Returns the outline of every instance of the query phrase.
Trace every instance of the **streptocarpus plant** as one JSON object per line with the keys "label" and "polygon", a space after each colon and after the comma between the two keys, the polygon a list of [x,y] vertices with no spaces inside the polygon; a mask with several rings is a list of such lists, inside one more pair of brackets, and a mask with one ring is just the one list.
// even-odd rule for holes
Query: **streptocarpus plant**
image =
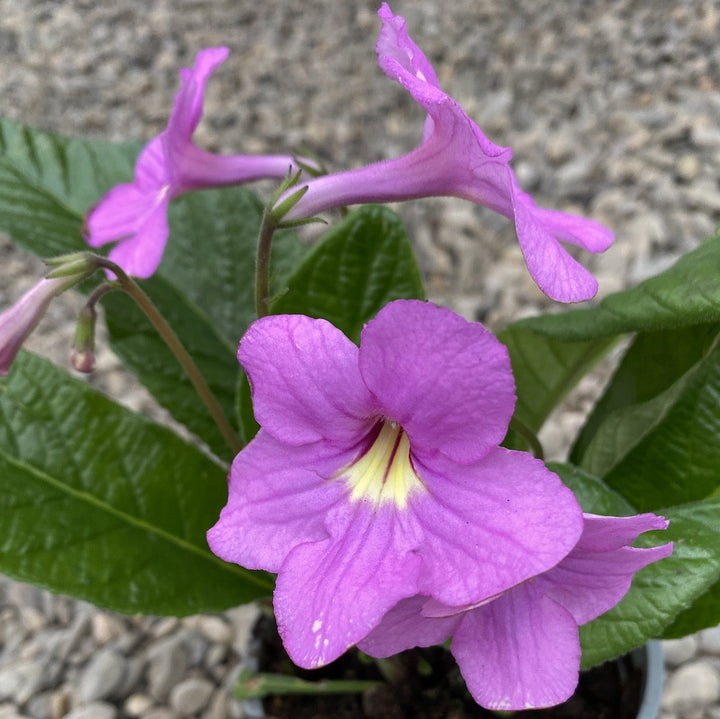
{"label": "streptocarpus plant", "polygon": [[[419,148],[403,157],[315,178],[318,166],[283,152],[271,157],[213,156],[192,143],[208,75],[226,55],[223,49],[201,51],[192,70],[185,70],[167,129],[144,149],[72,140],[0,120],[0,227],[22,246],[40,255],[60,254],[48,275],[0,317],[0,472],[4,532],[0,568],[9,575],[126,612],[181,614],[225,608],[272,593],[280,631],[292,659],[303,668],[331,662],[355,644],[375,658],[452,639],[450,646],[476,702],[494,709],[540,707],[565,701],[575,688],[579,669],[616,656],[656,636],[678,636],[720,622],[714,590],[720,578],[720,372],[720,238],[712,237],[667,271],[594,307],[518,321],[494,337],[484,327],[427,302],[410,244],[396,215],[380,206],[364,206],[349,213],[308,251],[287,228],[336,206],[454,194],[489,207],[513,220],[531,275],[548,295],[563,302],[589,299],[597,283],[562,247],[563,242],[602,252],[613,235],[594,221],[540,208],[517,184],[509,150],[493,144],[439,84],[431,65],[406,32],[404,20],[383,4],[378,52],[381,69],[404,86],[428,114]],[[190,442],[96,393],[64,370],[19,349],[53,298],[73,285],[88,296],[75,345],[75,367],[91,369],[95,306],[103,303],[112,348],[196,441]],[[635,336],[570,451],[568,463],[544,465],[537,432],[572,384],[621,337]],[[265,207],[242,183],[261,177],[287,177]],[[49,181],[57,156],[67,163],[69,182],[60,189]],[[108,258],[88,251],[115,241]],[[74,184],[79,168],[103,168]],[[37,217],[53,219],[37,231]]]}

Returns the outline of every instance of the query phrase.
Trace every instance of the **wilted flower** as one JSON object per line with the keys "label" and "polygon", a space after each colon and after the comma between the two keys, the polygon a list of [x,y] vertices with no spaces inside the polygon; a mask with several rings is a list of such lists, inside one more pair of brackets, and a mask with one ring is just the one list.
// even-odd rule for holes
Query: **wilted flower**
{"label": "wilted flower", "polygon": [[238,356],[250,379],[256,418],[262,427],[255,439],[236,457],[229,476],[229,501],[207,537],[216,555],[247,567],[278,573],[274,602],[279,629],[291,658],[303,668],[327,664],[368,634],[399,600],[420,593],[452,606],[482,601],[556,565],[579,540],[583,515],[572,494],[542,463],[528,454],[499,448],[514,409],[514,385],[507,350],[480,325],[429,303],[398,300],[387,305],[363,330],[359,348],[327,321],[296,315],[267,316],[253,323],[241,341]]}
{"label": "wilted flower", "polygon": [[585,514],[582,535],[573,550],[555,567],[492,598],[465,606],[449,606],[426,596],[417,596],[400,601],[384,618],[380,625],[358,645],[371,656],[386,657],[414,646],[430,646],[442,643],[452,636],[451,649],[471,693],[479,704],[494,710],[517,710],[554,705],[568,700],[577,685],[580,662],[579,627],[614,607],[629,590],[634,573],[651,563],[672,554],[672,543],[652,548],[634,548],[629,545],[643,532],[667,528],[668,523],[661,517],[651,514],[623,517],[608,517]]}
{"label": "wilted flower", "polygon": [[204,49],[198,53],[193,70],[181,69],[181,87],[175,98],[172,112],[166,129],[146,146],[137,160],[133,182],[119,185],[110,190],[88,214],[86,241],[95,248],[115,240],[120,240],[108,256],[129,275],[145,278],[153,274],[160,263],[169,232],[167,216],[168,205],[173,198],[187,191],[242,183],[264,178],[280,178],[299,168],[291,155],[252,156],[248,155],[218,155],[201,149],[192,142],[192,136],[201,119],[205,86],[211,74],[230,52],[226,47]]}
{"label": "wilted flower", "polygon": [[551,298],[568,303],[592,298],[597,290],[597,281],[559,243],[566,242],[593,252],[604,251],[613,241],[612,233],[597,222],[556,211],[539,208],[528,194],[522,191],[510,166],[512,151],[492,143],[455,100],[441,90],[434,70],[422,52],[407,34],[404,17],[394,15],[385,2],[379,12],[382,28],[377,45],[380,66],[388,76],[402,84],[428,113],[420,146],[406,155],[353,170],[325,176],[309,181],[305,196],[287,213],[286,220],[312,216],[332,207],[359,203],[397,201],[430,196],[455,196],[467,199],[496,211],[514,221],[519,242],[530,273],[540,288]]}

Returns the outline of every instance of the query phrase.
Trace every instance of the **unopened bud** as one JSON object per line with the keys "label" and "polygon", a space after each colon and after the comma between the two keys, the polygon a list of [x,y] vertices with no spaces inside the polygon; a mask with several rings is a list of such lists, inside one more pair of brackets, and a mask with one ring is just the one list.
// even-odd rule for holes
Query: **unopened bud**
{"label": "unopened bud", "polygon": [[52,299],[67,288],[67,281],[62,277],[52,279],[43,279],[27,292],[12,306],[0,314],[0,375],[6,375],[22,344],[32,331],[45,313]]}
{"label": "unopened bud", "polygon": [[51,279],[63,277],[72,279],[75,283],[84,280],[93,274],[99,267],[97,258],[92,252],[82,251],[44,260],[46,264],[53,268],[46,274],[47,278]]}
{"label": "unopened bud", "polygon": [[80,372],[89,373],[93,371],[95,366],[94,339],[95,341],[95,326],[97,314],[93,306],[85,305],[79,313],[71,355],[71,362],[74,369]]}

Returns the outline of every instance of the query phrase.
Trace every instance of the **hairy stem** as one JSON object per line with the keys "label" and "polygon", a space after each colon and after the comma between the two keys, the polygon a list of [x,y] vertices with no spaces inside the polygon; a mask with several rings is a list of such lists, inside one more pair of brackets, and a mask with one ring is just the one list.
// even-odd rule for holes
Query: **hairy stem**
{"label": "hairy stem", "polygon": [[181,342],[177,335],[141,287],[118,266],[111,261],[98,257],[98,265],[109,269],[116,275],[119,288],[126,292],[138,305],[181,365],[223,436],[228,446],[235,454],[243,448],[235,431],[191,356]]}

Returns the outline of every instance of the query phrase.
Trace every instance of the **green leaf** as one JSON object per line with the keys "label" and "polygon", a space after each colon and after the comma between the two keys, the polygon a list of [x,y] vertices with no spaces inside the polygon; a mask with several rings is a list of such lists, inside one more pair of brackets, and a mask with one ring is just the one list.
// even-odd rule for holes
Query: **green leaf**
{"label": "green leaf", "polygon": [[631,344],[603,395],[597,403],[575,442],[570,457],[571,462],[579,463],[597,430],[608,415],[615,410],[648,401],[667,389],[707,353],[720,328],[717,322],[673,329],[639,333]]}
{"label": "green leaf", "polygon": [[[171,281],[211,318],[214,326],[236,353],[238,342],[248,325],[256,318],[255,301],[255,259],[263,206],[255,194],[241,186],[185,194],[177,199],[169,206],[170,238],[158,273]],[[271,255],[272,292],[279,292],[285,287],[289,273],[296,267],[307,250],[294,233],[280,230],[274,235]]]}
{"label": "green leaf", "polygon": [[575,495],[584,512],[609,516],[629,516],[636,513],[634,508],[619,494],[611,489],[599,478],[569,463],[552,462],[547,464],[547,468],[559,475],[565,485],[569,487]]}
{"label": "green leaf", "polygon": [[401,221],[395,213],[381,206],[365,206],[352,212],[341,222],[330,230],[310,252],[288,280],[288,291],[272,304],[272,313],[300,313],[315,317],[324,317],[357,343],[363,325],[390,301],[401,298],[413,298],[424,299],[424,289],[411,247]]}
{"label": "green leaf", "polygon": [[531,430],[537,433],[549,415],[584,375],[608,350],[617,338],[607,338],[577,342],[564,342],[544,336],[524,326],[515,323],[499,333],[498,337],[509,350],[516,386],[517,402],[514,415]]}
{"label": "green leaf", "polygon": [[220,610],[268,594],[273,585],[268,576],[220,561],[207,548],[204,532],[215,523],[226,498],[225,470],[202,452],[162,427],[115,404],[44,360],[22,352],[0,385],[0,517],[4,531],[0,543],[0,570],[13,577],[126,613],[183,614]]}
{"label": "green leaf", "polygon": [[[584,669],[620,655],[656,636],[680,636],[720,622],[720,604],[716,590],[720,574],[720,496],[700,502],[680,505],[658,511],[671,522],[667,530],[645,533],[639,539],[635,546],[652,546],[674,541],[673,555],[647,566],[635,575],[631,589],[617,606],[580,629],[583,652],[582,661]],[[572,489],[585,512],[611,516],[628,516],[637,512],[625,499],[596,476],[570,464],[553,463],[548,465]]]}
{"label": "green leaf", "polygon": [[112,184],[131,179],[133,164],[139,148],[134,145],[122,145],[73,139],[29,127],[10,120],[0,119],[0,228],[27,250],[41,256],[59,255],[87,248],[82,237],[83,214]]}
{"label": "green leaf", "polygon": [[[637,541],[637,546],[650,546],[668,541],[674,541],[673,555],[646,567],[636,574],[629,592],[617,606],[580,629],[583,652],[582,665],[586,668],[615,657],[643,644],[650,638],[660,636],[681,612],[688,612],[688,618],[695,612],[694,602],[705,595],[720,579],[720,498],[665,509],[661,512],[670,522],[669,528],[661,532],[646,533]],[[720,614],[716,611],[713,617],[704,616],[708,624],[691,621],[688,625],[700,627],[716,624],[720,621]]]}
{"label": "green leaf", "polygon": [[570,311],[565,313],[531,318],[517,322],[514,326],[527,328],[546,337],[571,342],[592,340],[635,331],[653,331],[720,321],[720,283],[717,278],[720,265],[720,234],[716,233],[693,251],[685,255],[666,271],[643,282],[634,288],[607,296],[597,307]]}
{"label": "green leaf", "polygon": [[713,493],[720,485],[720,409],[720,340],[716,340],[706,355],[666,390],[646,402],[610,412],[599,428],[583,457],[583,468],[602,478],[640,511],[651,511],[663,506],[670,506],[701,499]]}
{"label": "green leaf", "polygon": [[[510,325],[497,336],[508,346],[516,380],[518,399],[516,417],[536,433],[547,417],[578,381],[608,350],[622,334],[638,331],[656,332],[663,330],[720,322],[720,284],[717,280],[717,269],[720,264],[720,236],[715,235],[663,273],[644,282],[634,288],[608,296],[596,307],[524,319]],[[576,461],[595,430],[597,418],[586,431],[573,457]],[[600,407],[598,418],[606,407]],[[683,363],[679,356],[675,362]]]}
{"label": "green leaf", "polygon": [[680,613],[675,620],[663,633],[663,638],[680,638],[700,631],[706,628],[714,627],[720,623],[720,580],[714,584],[703,594],[696,599],[691,606]]}

